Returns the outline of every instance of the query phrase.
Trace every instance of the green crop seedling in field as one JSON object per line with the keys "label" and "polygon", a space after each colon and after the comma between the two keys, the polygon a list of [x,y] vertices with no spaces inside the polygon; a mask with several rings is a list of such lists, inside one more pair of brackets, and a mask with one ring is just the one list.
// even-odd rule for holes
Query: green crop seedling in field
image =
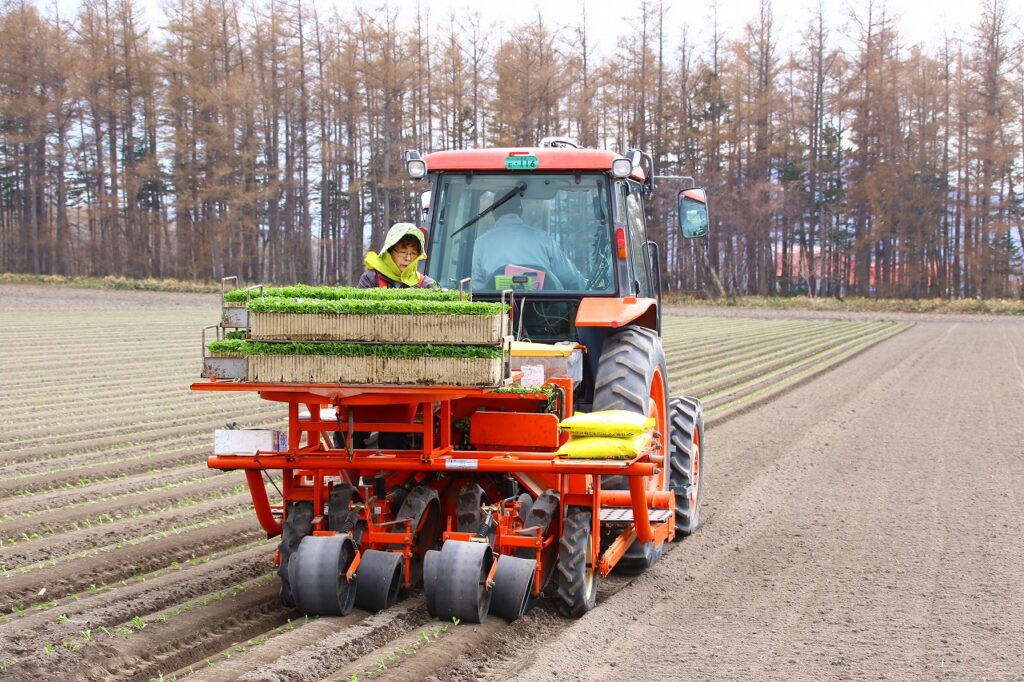
{"label": "green crop seedling in field", "polygon": [[271,355],[313,355],[359,357],[428,357],[451,358],[473,358],[492,359],[501,357],[501,349],[492,347],[476,346],[407,345],[397,344],[320,343],[277,343],[231,340],[210,342],[209,349],[211,353],[233,354],[246,356]]}
{"label": "green crop seedling in field", "polygon": [[253,299],[247,306],[250,312],[263,313],[334,314],[347,314],[366,315],[377,314],[400,315],[476,315],[489,316],[501,314],[502,304],[496,303],[439,300],[395,299],[374,300],[360,299],[327,300],[323,299],[301,299],[277,297]]}
{"label": "green crop seedling in field", "polygon": [[351,299],[374,300],[410,300],[459,301],[459,292],[451,290],[408,288],[397,289],[379,288],[359,289],[352,287],[338,287],[299,285],[295,286],[263,288],[262,293],[258,290],[251,290],[247,293],[243,288],[225,293],[224,300],[231,302],[242,302],[260,297],[269,298],[296,298],[334,300]]}

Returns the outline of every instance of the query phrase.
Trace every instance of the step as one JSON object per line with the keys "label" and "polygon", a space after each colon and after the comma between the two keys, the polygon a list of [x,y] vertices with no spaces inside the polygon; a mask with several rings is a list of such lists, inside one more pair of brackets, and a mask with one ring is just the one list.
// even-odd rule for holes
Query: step
{"label": "step", "polygon": [[[625,525],[633,523],[633,512],[632,508],[602,508],[600,511],[600,523],[621,524]],[[666,509],[648,509],[649,519],[651,523],[659,523],[667,521],[670,517],[673,511]]]}

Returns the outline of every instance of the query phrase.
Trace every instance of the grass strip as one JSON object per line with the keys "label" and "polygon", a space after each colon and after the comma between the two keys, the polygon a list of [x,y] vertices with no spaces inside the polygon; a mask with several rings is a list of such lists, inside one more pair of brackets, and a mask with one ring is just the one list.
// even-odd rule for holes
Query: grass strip
{"label": "grass strip", "polygon": [[502,304],[498,303],[420,299],[408,299],[394,298],[377,300],[373,299],[333,299],[269,297],[254,299],[247,305],[249,312],[262,313],[335,314],[368,315],[377,314],[402,315],[470,315],[493,316],[501,313]]}
{"label": "grass strip", "polygon": [[334,287],[297,284],[292,286],[263,288],[262,295],[259,290],[251,290],[247,293],[243,288],[224,293],[224,300],[230,302],[240,302],[260,298],[293,298],[335,300],[351,299],[368,300],[410,300],[459,301],[459,295],[457,291],[442,289],[400,288],[377,288],[359,289],[352,287]]}
{"label": "grass strip", "polygon": [[223,340],[209,343],[209,351],[215,353],[231,353],[246,356],[274,356],[287,355],[310,356],[379,357],[397,358],[402,357],[473,358],[492,359],[502,357],[501,349],[496,347],[393,344],[325,343],[302,343],[298,342],[276,343],[235,340]]}
{"label": "grass strip", "polygon": [[858,297],[846,297],[839,299],[832,297],[811,298],[801,295],[769,297],[748,296],[722,300],[717,303],[697,296],[670,292],[665,297],[665,304],[688,307],[713,307],[764,309],[771,310],[797,310],[884,313],[901,312],[910,313],[947,314],[1024,315],[1024,299],[1004,299],[958,298],[949,300],[938,298],[912,299],[893,299]]}
{"label": "grass strip", "polygon": [[41,275],[0,272],[0,284],[50,284],[67,286],[75,288],[173,292],[178,293],[213,293],[220,291],[220,285],[212,282],[199,282],[170,279],[133,279],[120,276],[90,277],[51,275]]}

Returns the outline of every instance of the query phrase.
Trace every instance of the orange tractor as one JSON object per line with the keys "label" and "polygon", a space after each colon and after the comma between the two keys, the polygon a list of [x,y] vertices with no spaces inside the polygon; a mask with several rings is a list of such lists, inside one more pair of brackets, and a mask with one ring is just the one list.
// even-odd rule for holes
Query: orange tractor
{"label": "orange tractor", "polygon": [[[196,391],[252,391],[288,407],[288,429],[281,442],[253,446],[243,454],[212,455],[210,468],[245,471],[257,518],[270,537],[282,536],[276,557],[283,603],[308,614],[341,615],[356,607],[374,611],[393,605],[401,592],[422,586],[431,615],[480,623],[490,612],[513,621],[547,593],[565,616],[579,617],[595,606],[599,580],[613,570],[640,572],[660,558],[665,542],[693,533],[699,524],[703,483],[703,420],[699,400],[669,396],[666,359],[661,340],[659,246],[646,237],[644,203],[654,190],[651,157],[639,151],[618,153],[583,149],[556,139],[537,147],[405,154],[409,176],[431,182],[426,212],[427,272],[441,287],[471,291],[472,300],[511,302],[500,378],[482,385],[268,381],[247,376],[244,367],[223,368],[239,359],[205,358],[204,380],[191,385]],[[653,417],[655,438],[642,452],[627,459],[568,459],[555,453],[568,437],[558,425],[573,413],[622,409]],[[684,186],[677,194],[680,236],[700,237],[709,230],[704,190]],[[245,310],[226,306],[219,330],[247,327]],[[279,472],[281,504],[271,504],[268,493],[269,472]]]}

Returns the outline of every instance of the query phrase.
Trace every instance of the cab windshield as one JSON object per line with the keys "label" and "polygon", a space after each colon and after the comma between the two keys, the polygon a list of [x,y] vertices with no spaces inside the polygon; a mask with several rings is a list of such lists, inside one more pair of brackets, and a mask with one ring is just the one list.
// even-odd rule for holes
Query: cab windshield
{"label": "cab windshield", "polygon": [[460,280],[471,276],[474,292],[493,292],[510,289],[541,293],[612,293],[613,287],[607,178],[601,174],[449,174],[441,175],[434,194],[427,274],[445,288],[458,288]]}

